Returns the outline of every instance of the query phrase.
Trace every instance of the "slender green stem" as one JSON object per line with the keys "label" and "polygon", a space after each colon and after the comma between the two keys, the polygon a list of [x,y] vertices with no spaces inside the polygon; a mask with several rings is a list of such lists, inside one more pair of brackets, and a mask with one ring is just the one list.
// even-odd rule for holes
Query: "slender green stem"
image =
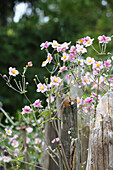
{"label": "slender green stem", "polygon": [[6,83],[7,85],[15,91],[19,93],[21,92],[15,88],[10,84]]}
{"label": "slender green stem", "polygon": [[31,101],[29,99],[25,93],[24,94],[24,95],[30,104],[32,105]]}
{"label": "slender green stem", "polygon": [[21,91],[21,90],[15,78],[14,80],[16,84],[16,85],[20,91]]}
{"label": "slender green stem", "polygon": [[48,153],[50,152],[48,150],[47,152],[55,163],[59,168],[59,166],[57,162],[54,158],[52,154]]}
{"label": "slender green stem", "polygon": [[93,45],[91,45],[92,49],[100,55],[102,54],[100,53],[95,49]]}
{"label": "slender green stem", "polygon": [[0,109],[7,118],[12,124],[13,125],[15,126],[15,124],[5,111],[4,109],[0,107]]}
{"label": "slender green stem", "polygon": [[1,123],[0,122],[0,126],[4,128],[6,127]]}
{"label": "slender green stem", "polygon": [[25,164],[31,165],[31,166],[39,168],[43,170],[48,170],[45,168],[41,167],[37,165],[35,165],[31,163],[26,162],[21,160],[15,160],[13,161],[18,161]]}

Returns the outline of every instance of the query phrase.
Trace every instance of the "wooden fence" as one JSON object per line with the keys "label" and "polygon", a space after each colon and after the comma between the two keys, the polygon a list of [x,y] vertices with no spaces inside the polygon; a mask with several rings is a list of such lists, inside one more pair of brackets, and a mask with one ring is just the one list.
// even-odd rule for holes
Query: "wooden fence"
{"label": "wooden fence", "polygon": [[[113,92],[111,91],[110,91],[104,95],[101,99],[97,107],[96,114],[96,118],[95,122],[92,127],[88,128],[90,127],[86,124],[80,129],[78,129],[78,120],[77,107],[76,100],[77,99],[73,100],[70,98],[66,101],[61,97],[60,96],[57,100],[58,117],[58,121],[56,124],[56,128],[54,123],[47,122],[46,127],[46,131],[45,133],[47,142],[52,148],[52,149],[56,147],[59,148],[59,146],[55,145],[51,145],[51,140],[56,137],[60,138],[61,145],[61,149],[59,149],[59,159],[55,157],[54,158],[54,162],[53,160],[49,154],[45,153],[46,157],[44,159],[43,167],[49,170],[113,170]],[[55,161],[59,164],[56,167]]]}

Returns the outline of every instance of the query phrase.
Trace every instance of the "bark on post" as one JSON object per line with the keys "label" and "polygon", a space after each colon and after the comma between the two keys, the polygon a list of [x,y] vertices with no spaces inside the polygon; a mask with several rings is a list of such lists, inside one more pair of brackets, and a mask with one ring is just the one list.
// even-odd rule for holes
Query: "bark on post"
{"label": "bark on post", "polygon": [[26,165],[25,163],[26,170],[29,170],[29,165],[26,163],[30,162],[28,160],[28,147],[26,141],[26,127],[24,123],[23,124],[22,122],[20,127],[16,127],[16,130],[22,130],[23,142],[24,151],[25,155],[25,159]]}
{"label": "bark on post", "polygon": [[88,157],[86,170],[112,170],[113,168],[113,130],[113,92],[110,91],[102,97],[97,107],[96,114],[96,120],[94,126],[91,130],[91,133],[89,139],[89,144]]}
{"label": "bark on post", "polygon": [[[64,112],[62,114],[62,120],[61,135],[61,142],[62,142],[65,153],[67,160],[69,166],[70,164],[70,136],[68,132],[69,131],[71,126],[70,125],[70,106],[66,106],[64,109]],[[60,170],[64,170],[64,166],[63,169]],[[62,163],[63,165],[63,162]]]}
{"label": "bark on post", "polygon": [[[69,166],[68,169],[72,169],[73,167],[73,163],[74,165],[73,161],[75,161],[75,150],[76,144],[73,143],[74,139],[78,137],[77,119],[77,105],[76,100],[72,100],[70,97],[69,100],[65,101],[64,102],[63,106],[63,110],[61,118],[61,140],[65,153],[66,158]],[[63,162],[61,162],[60,169],[60,170],[64,170],[65,169],[63,165],[62,167]],[[66,162],[65,165],[67,166]]]}
{"label": "bark on post", "polygon": [[[51,151],[48,149],[47,151],[46,149],[49,145],[52,149],[56,148],[56,144],[52,144],[51,142],[54,138],[58,137],[57,136],[56,132],[51,122],[46,122],[45,129],[45,135],[44,139],[45,143],[45,147],[42,159],[43,164],[43,168],[47,169],[48,170],[59,170],[59,169],[58,167],[49,154],[50,153],[51,155]],[[58,158],[57,160],[54,156],[54,158],[58,163]],[[48,117],[47,119],[49,119]]]}
{"label": "bark on post", "polygon": [[[65,167],[69,170],[71,169],[73,170],[80,170],[79,167],[80,167],[80,156],[79,156],[78,155],[80,155],[80,142],[78,139],[76,141],[75,139],[78,137],[78,133],[77,118],[77,104],[76,99],[73,100],[70,96],[69,99],[65,100],[62,94],[63,89],[61,84],[61,86],[60,91],[56,101],[56,106],[58,111],[57,115],[58,113],[58,137],[60,137],[61,144],[62,146],[60,152],[59,150],[59,169],[62,170],[66,170]],[[55,135],[53,132],[53,128],[50,124],[50,122],[48,122],[46,123],[45,132],[45,139],[47,140],[47,144],[51,145],[50,142],[54,137],[55,139]],[[46,151],[43,157],[44,159],[44,165],[43,167],[49,170],[57,170],[58,168],[53,166],[52,163],[53,160],[49,161],[50,158]],[[72,148],[72,144],[74,140],[75,140],[74,148],[73,146]],[[75,166],[74,166],[74,162],[75,162]],[[79,169],[76,169],[77,166],[78,168]],[[79,161],[75,161],[77,160],[79,160]],[[65,151],[65,155],[64,153]],[[77,156],[79,157],[77,158]],[[75,167],[75,169],[73,168]]]}
{"label": "bark on post", "polygon": [[86,125],[82,127],[83,128],[79,130],[79,134],[81,143],[81,167],[82,165],[84,169],[86,169],[87,159],[88,154],[88,150],[89,136],[90,130],[89,125]]}
{"label": "bark on post", "polygon": [[80,161],[81,153],[81,148],[80,141],[77,137],[76,139],[73,139],[71,143],[71,165],[70,169],[73,170],[80,170],[81,168],[80,169],[81,165]]}
{"label": "bark on post", "polygon": [[[52,147],[52,149],[56,148],[56,144],[52,144],[51,142],[54,138],[59,137],[60,137],[61,140],[61,118],[63,106],[63,98],[61,94],[62,94],[62,90],[63,86],[61,85],[59,94],[60,94],[57,98],[56,102],[56,106],[58,113],[57,112],[58,118],[58,122],[56,122],[56,125],[58,129],[58,132],[55,129],[53,126],[54,125],[50,122],[46,122],[45,127],[45,134],[44,138],[45,142],[45,147],[44,152],[42,157],[43,167],[47,169],[48,170],[59,170],[59,168],[52,159],[46,149],[48,146]],[[59,163],[58,160],[58,159],[54,157],[54,159],[62,166],[64,165],[61,162],[62,158],[60,152],[59,154]],[[46,118],[49,119],[49,118],[50,117]],[[56,133],[60,133],[58,134]]]}

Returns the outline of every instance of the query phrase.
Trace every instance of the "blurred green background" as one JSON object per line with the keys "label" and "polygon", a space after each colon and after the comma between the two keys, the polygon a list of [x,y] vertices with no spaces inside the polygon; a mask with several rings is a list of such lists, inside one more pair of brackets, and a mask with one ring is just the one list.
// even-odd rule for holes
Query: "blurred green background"
{"label": "blurred green background", "polygon": [[[29,61],[33,61],[33,67],[28,70],[27,75],[27,79],[29,83],[29,91],[27,94],[33,103],[37,98],[43,99],[43,96],[37,93],[36,92],[36,86],[33,80],[35,74],[37,74],[42,81],[44,80],[43,76],[48,76],[45,68],[41,68],[41,62],[46,59],[45,52],[40,50],[40,45],[42,42],[56,40],[60,43],[67,42],[71,41],[74,45],[77,40],[85,36],[91,36],[91,38],[95,38],[95,44],[98,42],[97,37],[104,34],[110,36],[113,34],[113,0],[64,0],[8,0],[1,0],[0,3],[0,74],[8,74],[8,70],[10,66],[15,67],[21,72],[23,68]],[[0,76],[0,100],[3,104],[4,109],[12,115],[14,115],[18,109],[22,110],[21,109],[27,102],[23,96],[17,93],[6,86],[5,82]],[[17,8],[20,4],[20,9],[19,14],[21,14],[20,18],[15,18],[17,12]],[[22,15],[22,6],[27,8]],[[113,43],[111,41],[110,46],[112,50]],[[93,52],[91,57],[95,57]]]}

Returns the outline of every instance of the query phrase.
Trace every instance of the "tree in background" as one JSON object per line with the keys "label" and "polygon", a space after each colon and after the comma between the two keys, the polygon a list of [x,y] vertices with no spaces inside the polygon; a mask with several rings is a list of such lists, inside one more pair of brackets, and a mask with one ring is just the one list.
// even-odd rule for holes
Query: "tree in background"
{"label": "tree in background", "polygon": [[[102,0],[97,0],[93,1],[87,0],[42,0],[38,1],[34,0],[21,0],[17,1],[13,0],[7,2],[7,0],[2,0],[0,4],[0,19],[1,17],[0,26],[0,72],[2,74],[6,73],[9,67],[12,66],[16,67],[17,66],[21,71],[22,67],[29,61],[33,61],[34,67],[30,69],[27,79],[29,83],[29,91],[30,91],[28,95],[32,100],[41,97],[39,94],[35,93],[35,84],[29,81],[34,78],[34,74],[37,74],[42,81],[44,75],[48,76],[45,69],[41,69],[40,66],[42,62],[44,53],[40,49],[40,44],[46,40],[51,41],[54,39],[61,43],[65,41],[68,42],[71,40],[72,44],[75,44],[75,40],[79,39],[87,35],[92,37],[96,37],[103,34],[112,35],[113,21],[113,2],[109,0],[106,1]],[[0,86],[1,87],[0,94],[0,101],[2,101],[6,110],[11,112],[9,113],[15,113],[15,111],[23,106],[27,101],[20,95],[16,94],[16,92],[10,91],[7,93],[8,90],[3,81],[1,81]],[[30,15],[24,14],[18,23],[14,23],[13,19],[14,15],[14,7],[17,2],[25,2],[29,3],[29,7],[32,11]],[[89,54],[93,51],[89,51]]]}

